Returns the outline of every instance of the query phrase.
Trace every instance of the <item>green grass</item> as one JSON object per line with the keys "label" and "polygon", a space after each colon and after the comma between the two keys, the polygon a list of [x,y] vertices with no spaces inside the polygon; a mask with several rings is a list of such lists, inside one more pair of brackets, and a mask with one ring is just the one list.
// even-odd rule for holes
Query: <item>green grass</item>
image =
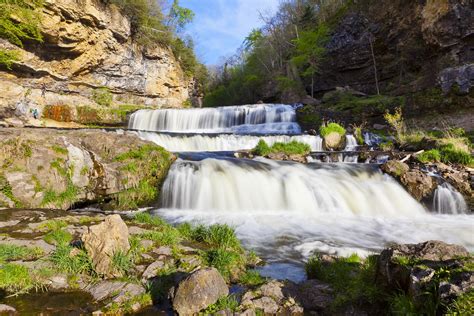
{"label": "green grass", "polygon": [[455,316],[472,315],[474,311],[474,290],[472,289],[465,293],[456,298],[456,299],[453,303],[448,306],[447,310],[447,314]]}
{"label": "green grass", "polygon": [[133,222],[141,224],[145,224],[149,226],[155,227],[159,227],[168,226],[168,224],[161,218],[157,216],[154,216],[148,213],[144,212],[140,213],[138,213],[134,215]]}
{"label": "green grass", "polygon": [[205,263],[209,266],[216,268],[226,280],[230,280],[233,270],[237,269],[243,265],[243,260],[242,256],[234,251],[230,250],[226,250],[222,248],[208,250],[202,253],[202,257]]}
{"label": "green grass", "polygon": [[9,293],[12,293],[16,295],[26,293],[31,290],[39,288],[41,286],[36,282],[35,282],[30,274],[28,269],[24,266],[16,264],[9,263],[7,264],[0,265],[0,289],[1,289]]}
{"label": "green grass", "polygon": [[13,189],[10,184],[2,173],[0,173],[0,192],[2,193],[9,199],[14,203],[16,208],[21,208],[23,204],[17,199],[16,198],[13,193]]}
{"label": "green grass", "polygon": [[283,143],[279,142],[275,143],[270,147],[264,140],[260,140],[255,148],[253,148],[251,152],[256,155],[261,156],[266,156],[272,153],[283,153],[287,155],[306,155],[310,153],[311,149],[309,145],[300,142],[294,141],[287,143]]}
{"label": "green grass", "polygon": [[380,95],[375,95],[364,97],[359,97],[343,91],[335,91],[326,94],[323,98],[323,102],[325,106],[331,109],[339,111],[350,111],[354,113],[362,113],[368,110],[375,110],[382,112],[387,109],[405,105],[406,100],[402,97],[395,97]]}
{"label": "green grass", "polygon": [[388,141],[381,143],[379,146],[382,151],[392,151],[395,147],[392,141]]}
{"label": "green grass", "polygon": [[59,244],[56,249],[50,256],[50,260],[54,265],[57,270],[73,274],[81,274],[96,275],[93,267],[91,258],[87,254],[84,250],[78,248],[78,252],[74,255],[71,254],[71,252],[74,248],[68,245]]}
{"label": "green grass", "polygon": [[227,310],[229,310],[233,312],[236,312],[238,308],[239,304],[236,298],[232,295],[228,296],[226,296],[219,298],[217,302],[209,306],[199,314],[204,315],[211,315],[215,314],[220,311]]}
{"label": "green grass", "polygon": [[40,224],[36,229],[36,230],[40,231],[49,232],[59,230],[68,226],[68,223],[66,222],[67,221],[54,219],[55,220],[47,220],[47,221]]}
{"label": "green grass", "polygon": [[103,88],[98,88],[93,91],[92,96],[92,100],[93,100],[98,104],[102,106],[109,106],[111,105],[113,100],[113,96],[109,88],[105,87],[101,87]]}
{"label": "green grass", "polygon": [[139,238],[143,239],[152,240],[156,244],[160,246],[170,246],[178,244],[181,239],[181,235],[177,229],[171,226],[167,226],[158,231],[149,231],[145,233],[139,235]]}
{"label": "green grass", "polygon": [[433,150],[426,151],[422,153],[416,157],[421,163],[437,162],[441,161],[441,155],[440,151],[436,149],[431,149]]}
{"label": "green grass", "polygon": [[57,153],[62,155],[66,155],[68,154],[68,150],[66,148],[56,145],[54,145],[51,147],[53,151]]}
{"label": "green grass", "polygon": [[247,270],[240,278],[240,283],[247,286],[257,286],[261,285],[265,283],[265,278],[262,277],[258,271],[252,270]]}
{"label": "green grass", "polygon": [[133,267],[133,261],[130,256],[123,252],[121,251],[117,251],[119,252],[115,252],[112,258],[112,266],[114,270],[118,272],[122,275],[128,275]]}
{"label": "green grass", "polygon": [[471,155],[471,154],[462,150],[456,149],[454,145],[450,144],[441,147],[440,149],[441,161],[445,163],[449,163],[460,164],[469,166],[473,164],[474,164],[474,159]]}
{"label": "green grass", "polygon": [[25,261],[37,259],[43,255],[44,253],[42,249],[37,247],[31,248],[25,246],[21,246],[5,244],[0,244],[0,262],[20,260],[27,260]]}
{"label": "green grass", "polygon": [[102,310],[106,315],[116,315],[133,314],[135,311],[134,307],[137,304],[142,308],[153,304],[151,296],[149,293],[144,293],[139,295],[131,297],[130,294],[124,301],[118,302],[113,302]]}
{"label": "green grass", "polygon": [[328,135],[332,133],[336,133],[342,136],[343,136],[346,134],[346,130],[344,127],[337,123],[336,123],[333,122],[326,125],[322,125],[320,128],[320,134],[322,137],[326,137]]}
{"label": "green grass", "polygon": [[55,230],[46,234],[43,238],[47,243],[54,245],[62,245],[67,244],[72,240],[72,236],[69,232],[62,230]]}
{"label": "green grass", "polygon": [[376,256],[370,256],[363,262],[357,255],[353,255],[347,258],[338,258],[333,262],[325,262],[316,256],[311,258],[306,265],[306,271],[309,279],[317,279],[331,285],[335,292],[335,298],[331,308],[336,309],[349,303],[360,302],[362,301],[372,305],[381,299],[379,290],[376,286],[375,282],[376,262]]}
{"label": "green grass", "polygon": [[390,303],[389,305],[391,314],[394,315],[398,315],[402,316],[409,315],[419,315],[419,313],[414,304],[412,300],[404,293],[399,293],[390,298]]}

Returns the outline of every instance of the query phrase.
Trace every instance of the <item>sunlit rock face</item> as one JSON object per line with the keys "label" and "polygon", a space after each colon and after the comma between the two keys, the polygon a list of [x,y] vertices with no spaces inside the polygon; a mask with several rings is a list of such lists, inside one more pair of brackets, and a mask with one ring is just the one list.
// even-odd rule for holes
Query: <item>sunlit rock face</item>
{"label": "sunlit rock face", "polygon": [[[118,103],[135,104],[151,104],[155,106],[178,107],[189,98],[191,82],[186,79],[180,66],[169,49],[160,47],[145,49],[132,41],[130,22],[114,5],[106,5],[99,1],[49,0],[44,3],[41,15],[41,28],[44,39],[44,43],[26,43],[24,50],[0,39],[0,48],[13,49],[21,51],[21,62],[10,71],[0,71],[0,85],[2,92],[0,96],[0,116],[13,115],[19,102],[28,103],[40,109],[46,105],[57,104],[80,105],[95,105],[92,96],[95,89],[106,86],[113,94],[114,101]],[[14,109],[8,112],[5,108]]]}

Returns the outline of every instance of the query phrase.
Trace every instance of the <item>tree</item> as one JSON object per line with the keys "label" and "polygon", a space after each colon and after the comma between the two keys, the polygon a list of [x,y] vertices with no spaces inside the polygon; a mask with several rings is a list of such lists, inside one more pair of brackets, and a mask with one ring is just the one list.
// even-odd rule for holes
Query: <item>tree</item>
{"label": "tree", "polygon": [[191,23],[195,16],[195,13],[191,10],[187,8],[185,8],[179,5],[179,1],[178,0],[174,0],[170,10],[169,17],[169,24],[167,25],[174,27],[177,31],[181,31],[188,23]]}
{"label": "tree", "polygon": [[295,39],[294,41],[296,45],[296,55],[291,59],[295,64],[303,69],[302,76],[311,78],[311,96],[314,97],[314,75],[318,72],[320,63],[325,53],[325,45],[328,39],[329,30],[326,24],[322,23],[314,29],[304,31],[299,33],[299,38]]}

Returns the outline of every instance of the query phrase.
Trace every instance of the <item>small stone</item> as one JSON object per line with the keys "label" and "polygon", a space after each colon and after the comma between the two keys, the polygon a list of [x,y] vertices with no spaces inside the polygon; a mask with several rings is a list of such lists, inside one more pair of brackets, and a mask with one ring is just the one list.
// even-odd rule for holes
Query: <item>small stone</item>
{"label": "small stone", "polygon": [[168,256],[172,256],[172,251],[171,247],[165,246],[163,246],[153,250],[154,253],[160,255]]}
{"label": "small stone", "polygon": [[146,268],[142,275],[142,279],[145,280],[152,278],[156,276],[158,271],[163,269],[165,267],[165,263],[162,261],[155,261]]}
{"label": "small stone", "polygon": [[229,290],[225,281],[218,271],[214,268],[206,268],[194,272],[179,283],[175,291],[173,301],[173,309],[180,315],[188,315],[196,313],[206,308],[210,305],[216,303],[219,298],[229,295]]}
{"label": "small stone", "polygon": [[264,311],[265,314],[275,314],[278,312],[279,308],[278,304],[272,298],[268,297],[263,297],[252,301],[252,304],[255,309],[259,309]]}
{"label": "small stone", "polygon": [[6,315],[11,316],[16,315],[18,314],[16,309],[13,307],[8,305],[2,304],[0,304],[0,314],[2,315]]}
{"label": "small stone", "polygon": [[141,240],[140,242],[140,246],[144,249],[149,249],[153,247],[154,243],[152,240]]}
{"label": "small stone", "polygon": [[129,236],[127,225],[124,222],[119,215],[113,215],[106,217],[105,221],[97,225],[89,227],[86,233],[82,235],[84,246],[88,253],[91,257],[95,267],[96,272],[109,278],[122,276],[121,273],[115,270],[112,265],[112,259],[115,253],[120,252],[126,254],[130,248],[130,245],[128,240]]}
{"label": "small stone", "polygon": [[284,295],[282,291],[282,287],[285,285],[279,281],[273,280],[263,285],[259,288],[259,290],[262,296],[267,296],[272,298],[277,302],[281,301],[284,297]]}

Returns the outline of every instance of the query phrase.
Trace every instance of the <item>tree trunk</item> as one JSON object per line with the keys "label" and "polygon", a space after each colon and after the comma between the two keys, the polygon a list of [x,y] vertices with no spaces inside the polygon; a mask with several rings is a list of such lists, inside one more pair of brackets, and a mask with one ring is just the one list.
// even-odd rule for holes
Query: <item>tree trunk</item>
{"label": "tree trunk", "polygon": [[378,80],[377,69],[375,57],[372,40],[372,35],[370,35],[369,38],[369,40],[371,51],[374,67],[374,71],[375,81],[376,85],[377,95],[380,95],[380,92]]}

